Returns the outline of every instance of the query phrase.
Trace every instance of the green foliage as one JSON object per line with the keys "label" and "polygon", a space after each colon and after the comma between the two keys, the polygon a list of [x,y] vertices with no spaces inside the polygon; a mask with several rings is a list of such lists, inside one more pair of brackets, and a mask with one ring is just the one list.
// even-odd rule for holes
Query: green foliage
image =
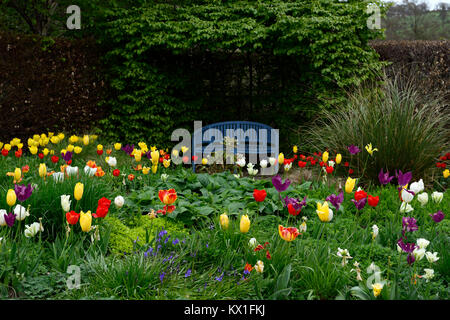
{"label": "green foliage", "polygon": [[[105,63],[108,67],[107,75],[112,91],[111,97],[103,104],[110,112],[107,119],[101,122],[104,133],[113,139],[125,138],[135,140],[145,137],[154,143],[167,145],[173,128],[191,127],[193,120],[200,118],[205,122],[215,122],[219,119],[242,117],[242,113],[235,111],[243,95],[251,97],[242,106],[251,112],[245,112],[247,118],[264,122],[270,119],[288,135],[288,129],[297,124],[295,116],[309,118],[317,112],[319,104],[329,105],[343,98],[337,89],[356,85],[369,78],[381,67],[376,54],[366,43],[379,36],[381,32],[367,29],[366,3],[361,1],[342,3],[330,0],[312,1],[278,1],[205,1],[200,4],[177,5],[156,3],[149,3],[133,8],[122,8],[109,11],[97,37],[106,51]],[[232,100],[232,108],[228,98],[237,92],[239,99]]]}
{"label": "green foliage", "polygon": [[[310,131],[311,143],[320,150],[329,149],[343,154],[344,161],[349,161],[357,170],[356,174],[363,177],[366,181],[371,180],[378,184],[378,174],[380,170],[389,171],[392,176],[397,169],[403,172],[412,171],[414,179],[425,178],[426,171],[434,166],[436,158],[448,149],[450,132],[448,128],[449,116],[443,112],[444,105],[438,100],[419,96],[416,90],[411,86],[386,79],[382,87],[375,86],[366,90],[361,89],[350,95],[348,107],[333,113],[327,112]],[[351,145],[357,145],[362,151],[352,157],[346,148]],[[378,150],[371,156],[364,148],[370,143]]]}

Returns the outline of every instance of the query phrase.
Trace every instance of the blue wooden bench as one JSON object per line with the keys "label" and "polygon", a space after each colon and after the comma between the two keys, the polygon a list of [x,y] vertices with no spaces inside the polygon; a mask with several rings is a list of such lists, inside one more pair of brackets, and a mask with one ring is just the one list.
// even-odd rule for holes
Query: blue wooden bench
{"label": "blue wooden bench", "polygon": [[[196,164],[200,163],[205,150],[211,152],[214,144],[222,144],[225,137],[230,137],[235,139],[239,142],[233,151],[233,154],[241,153],[247,155],[260,155],[266,158],[272,154],[276,157],[278,156],[278,145],[279,141],[278,132],[269,126],[261,123],[245,121],[230,121],[226,122],[215,123],[205,126],[195,131],[192,141],[192,148],[193,156],[197,156],[197,161],[192,161],[194,173]],[[264,144],[259,141],[260,136],[263,140],[266,135],[267,144]],[[215,137],[219,131],[221,136]],[[225,144],[222,151],[226,152]]]}

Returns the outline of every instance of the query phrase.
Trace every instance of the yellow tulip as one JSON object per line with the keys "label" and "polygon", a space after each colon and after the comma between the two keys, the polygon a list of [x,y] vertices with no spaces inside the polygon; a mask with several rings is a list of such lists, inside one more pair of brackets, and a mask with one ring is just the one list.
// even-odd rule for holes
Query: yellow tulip
{"label": "yellow tulip", "polygon": [[64,139],[65,135],[62,133],[60,133],[57,135],[60,141]]}
{"label": "yellow tulip", "polygon": [[97,140],[98,136],[99,135],[90,135],[90,138],[92,142],[96,140]]}
{"label": "yellow tulip", "polygon": [[325,151],[322,156],[322,161],[326,163],[328,161],[329,155],[328,151]]}
{"label": "yellow tulip", "polygon": [[249,231],[250,227],[250,218],[249,220],[248,215],[243,215],[242,217],[241,215],[240,226],[240,231],[243,233],[247,233]]}
{"label": "yellow tulip", "polygon": [[152,168],[152,172],[154,175],[157,171],[158,165],[153,165]]}
{"label": "yellow tulip", "polygon": [[202,165],[206,165],[208,162],[207,158],[203,158],[202,161]]}
{"label": "yellow tulip", "polygon": [[54,155],[55,151],[52,149],[51,151],[50,149],[50,153],[49,151],[50,155]]}
{"label": "yellow tulip", "polygon": [[83,143],[84,145],[88,145],[89,143],[89,136],[88,135],[84,135],[83,138]]}
{"label": "yellow tulip", "polygon": [[51,138],[54,136],[54,132],[48,132],[48,137]]}
{"label": "yellow tulip", "polygon": [[9,144],[5,144],[4,146],[4,150],[5,149],[9,151],[11,150],[11,145]]}
{"label": "yellow tulip", "polygon": [[141,157],[142,155],[141,151],[137,151],[134,156],[136,162],[140,162],[141,161]]}
{"label": "yellow tulip", "polygon": [[40,138],[41,139],[40,135],[36,134],[34,135],[33,136],[33,140],[37,142],[39,142]]}
{"label": "yellow tulip", "polygon": [[154,166],[158,164],[159,160],[159,152],[156,150],[155,150],[151,152],[151,155],[152,163]]}
{"label": "yellow tulip", "polygon": [[145,142],[139,142],[138,144],[142,151],[142,152],[146,153],[148,150],[148,148]]}
{"label": "yellow tulip", "polygon": [[85,214],[83,211],[81,211],[79,220],[81,228],[83,232],[87,232],[91,230],[92,218],[91,211],[87,211]]}
{"label": "yellow tulip", "polygon": [[40,139],[46,139],[47,137],[48,136],[44,133],[43,132],[40,136]]}
{"label": "yellow tulip", "polygon": [[64,155],[66,155],[64,154],[68,151],[65,149],[63,149],[59,152]]}
{"label": "yellow tulip", "polygon": [[45,177],[47,174],[47,169],[45,163],[41,163],[39,166],[39,176],[41,177]]}
{"label": "yellow tulip", "polygon": [[142,169],[142,173],[145,175],[149,173],[150,169],[149,167],[145,167],[145,165]]}
{"label": "yellow tulip", "polygon": [[18,143],[17,146],[18,149],[22,149],[23,147],[23,143]]}
{"label": "yellow tulip", "polygon": [[81,199],[83,195],[84,189],[84,185],[82,183],[78,182],[75,186],[74,191],[74,198],[77,200],[81,200]]}
{"label": "yellow tulip", "polygon": [[43,152],[44,156],[47,156],[49,153],[50,152],[48,148],[44,148]]}
{"label": "yellow tulip", "polygon": [[70,143],[74,144],[74,143],[78,142],[78,138],[79,140],[78,136],[74,135],[72,135],[69,139]]}
{"label": "yellow tulip", "polygon": [[336,157],[336,163],[339,164],[341,163],[342,159],[342,155],[341,154],[337,154]]}
{"label": "yellow tulip", "polygon": [[74,148],[74,152],[77,154],[81,153],[82,149],[81,147],[77,146],[75,147]]}
{"label": "yellow tulip", "polygon": [[295,144],[293,147],[293,152],[296,153],[298,152],[298,148]]}
{"label": "yellow tulip", "polygon": [[228,229],[229,225],[229,219],[226,213],[220,215],[220,224],[223,229]]}
{"label": "yellow tulip", "polygon": [[349,176],[345,184],[345,192],[347,193],[351,193],[353,190],[355,186],[356,181],[356,177],[355,179],[353,179],[350,177]]}
{"label": "yellow tulip", "polygon": [[22,173],[20,168],[16,168],[14,172],[14,179],[15,181],[19,181],[21,177],[21,175]]}
{"label": "yellow tulip", "polygon": [[0,142],[0,148],[1,150],[4,144],[2,143],[4,142]]}
{"label": "yellow tulip", "polygon": [[16,196],[15,190],[11,189],[9,189],[7,193],[7,204],[11,207],[15,205],[17,198],[17,194]]}
{"label": "yellow tulip", "polygon": [[45,138],[44,139],[40,139],[39,142],[40,146],[42,147],[46,146],[49,142],[49,139]]}
{"label": "yellow tulip", "polygon": [[444,178],[448,178],[450,176],[450,172],[449,169],[447,169],[443,171],[443,176]]}
{"label": "yellow tulip", "polygon": [[115,143],[114,146],[115,150],[117,150],[117,151],[121,149],[121,143]]}
{"label": "yellow tulip", "polygon": [[167,168],[170,166],[171,160],[164,159],[163,161],[163,165],[166,169]]}
{"label": "yellow tulip", "polygon": [[185,153],[190,149],[184,146],[182,146],[181,149],[182,152]]}
{"label": "yellow tulip", "polygon": [[31,146],[30,148],[29,146],[30,153],[34,155],[37,154],[38,150],[39,149],[35,146]]}
{"label": "yellow tulip", "polygon": [[282,153],[280,153],[278,157],[278,161],[280,165],[284,163],[284,154]]}
{"label": "yellow tulip", "polygon": [[103,150],[103,145],[99,144],[97,146],[97,150]]}
{"label": "yellow tulip", "polygon": [[52,137],[51,137],[50,141],[54,144],[56,144],[60,142],[60,138],[59,140],[58,136],[54,136]]}
{"label": "yellow tulip", "polygon": [[10,142],[11,146],[16,146],[20,143],[20,139],[16,138],[13,138]]}
{"label": "yellow tulip", "polygon": [[73,152],[74,148],[74,145],[70,144],[69,144],[66,149],[68,150],[66,151]]}
{"label": "yellow tulip", "polygon": [[319,202],[317,202],[317,209],[316,211],[318,215],[320,220],[323,222],[327,222],[331,221],[333,217],[333,213],[331,209],[329,209],[329,206],[327,201],[326,201],[322,204]]}

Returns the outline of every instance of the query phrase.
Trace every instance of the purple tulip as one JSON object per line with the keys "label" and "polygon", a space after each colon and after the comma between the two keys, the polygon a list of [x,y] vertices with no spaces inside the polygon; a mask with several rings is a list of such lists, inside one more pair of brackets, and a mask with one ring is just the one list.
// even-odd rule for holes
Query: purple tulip
{"label": "purple tulip", "polygon": [[301,209],[305,206],[306,206],[306,197],[307,199],[306,195],[301,202],[297,199],[295,198],[291,198],[287,196],[286,196],[284,200],[284,203],[286,207],[290,204],[291,204],[296,211],[297,211]]}
{"label": "purple tulip", "polygon": [[126,146],[122,147],[122,150],[128,154],[129,155],[131,155],[132,151],[133,153],[134,148],[134,144],[130,146],[128,143]]}
{"label": "purple tulip", "polygon": [[443,212],[440,210],[433,214],[430,214],[430,215],[434,222],[438,223],[440,222],[444,219],[444,215]]}
{"label": "purple tulip", "polygon": [[337,209],[335,210],[339,210],[340,206],[344,199],[343,191],[341,191],[339,195],[332,194],[326,198],[326,201],[328,201]]}
{"label": "purple tulip", "polygon": [[349,152],[353,155],[359,153],[361,150],[356,146],[354,145],[352,145],[348,147]]}
{"label": "purple tulip", "polygon": [[355,199],[351,199],[351,200],[355,205],[358,210],[362,210],[365,206],[367,202],[367,198],[362,198],[361,200],[357,201]]}
{"label": "purple tulip", "polygon": [[15,191],[17,198],[20,202],[22,202],[26,200],[31,196],[32,192],[35,189],[30,185],[32,184],[28,184],[27,186],[15,184]]}
{"label": "purple tulip", "polygon": [[402,224],[403,232],[413,232],[418,230],[417,222],[415,218],[411,217],[403,217],[402,220]]}
{"label": "purple tulip", "polygon": [[415,259],[414,255],[412,254],[415,248],[416,249],[418,246],[414,243],[404,243],[403,239],[401,238],[400,238],[397,243],[400,248],[405,252],[408,253],[407,260],[408,264],[410,264],[414,263]]}
{"label": "purple tulip", "polygon": [[385,174],[383,171],[383,168],[382,168],[378,176],[380,184],[385,185],[389,184],[394,177],[395,176],[389,176],[389,172],[388,170]]}
{"label": "purple tulip", "polygon": [[9,227],[12,227],[14,224],[16,217],[15,219],[15,214],[11,213],[7,214],[4,214],[4,219],[6,223]]}
{"label": "purple tulip", "polygon": [[273,185],[278,192],[281,192],[286,190],[289,186],[291,182],[289,179],[286,179],[284,183],[282,182],[282,178],[278,175],[274,177],[273,176],[272,181]]}
{"label": "purple tulip", "polygon": [[407,257],[407,261],[409,265],[410,263],[410,265],[415,262],[415,258],[413,254],[411,253],[409,253]]}
{"label": "purple tulip", "polygon": [[404,174],[403,174],[401,170],[397,171],[399,172],[396,171],[396,176],[398,181],[398,185],[401,186],[405,186],[409,183],[412,178],[412,172],[408,172]]}
{"label": "purple tulip", "polygon": [[61,153],[61,157],[67,162],[71,160],[72,158],[73,153],[69,151],[65,151],[67,152],[65,154]]}

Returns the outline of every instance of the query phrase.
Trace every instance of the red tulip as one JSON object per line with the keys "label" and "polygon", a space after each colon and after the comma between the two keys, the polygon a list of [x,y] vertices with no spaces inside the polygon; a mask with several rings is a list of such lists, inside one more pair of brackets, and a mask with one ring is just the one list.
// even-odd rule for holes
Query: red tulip
{"label": "red tulip", "polygon": [[65,162],[69,165],[73,164],[72,163],[72,159],[68,161]]}
{"label": "red tulip", "polygon": [[116,177],[120,175],[120,170],[119,169],[115,169],[114,171],[113,169],[113,176],[117,176]]}
{"label": "red tulip", "polygon": [[265,200],[267,194],[265,190],[260,190],[254,189],[253,196],[256,202],[261,202]]}
{"label": "red tulip", "polygon": [[368,204],[373,207],[376,207],[378,205],[379,201],[379,196],[374,196],[376,197],[369,195],[368,198]]}
{"label": "red tulip", "polygon": [[19,158],[22,156],[22,149],[20,149],[16,151],[15,154],[16,157]]}
{"label": "red tulip", "polygon": [[77,224],[80,216],[80,214],[75,212],[76,211],[71,211],[66,213],[66,219],[69,224],[73,225]]}
{"label": "red tulip", "polygon": [[97,154],[100,155],[104,154],[103,153],[103,149],[101,150],[97,150]]}
{"label": "red tulip", "polygon": [[294,215],[292,216],[297,216],[301,211],[301,206],[300,209],[296,210],[292,204],[290,202],[287,207],[288,209],[289,214]]}
{"label": "red tulip", "polygon": [[355,173],[354,172],[354,170],[353,169],[349,169],[348,173],[351,174]]}
{"label": "red tulip", "polygon": [[356,191],[354,195],[354,199],[357,201],[359,201],[367,197],[367,193],[365,191],[361,190],[360,191]]}
{"label": "red tulip", "polygon": [[42,159],[44,158],[44,154],[43,153],[39,153],[38,156],[41,160]]}
{"label": "red tulip", "polygon": [[302,168],[306,167],[307,163],[303,161],[299,161],[298,164],[299,167]]}
{"label": "red tulip", "polygon": [[97,212],[91,215],[95,218],[104,218],[107,214],[109,210],[109,208],[111,204],[111,200],[108,199],[104,197],[102,197],[102,198],[98,200],[98,206],[96,211]]}
{"label": "red tulip", "polygon": [[2,155],[6,157],[7,156],[9,151],[5,149],[2,150]]}
{"label": "red tulip", "polygon": [[345,167],[348,167],[349,165],[348,161],[347,163],[346,161],[344,164]]}
{"label": "red tulip", "polygon": [[322,168],[323,167],[325,166],[325,162],[321,161],[320,160],[319,164]]}
{"label": "red tulip", "polygon": [[305,158],[305,155],[300,155],[300,159],[305,160],[306,156]]}
{"label": "red tulip", "polygon": [[326,169],[327,174],[331,174],[333,172],[334,168],[331,166],[327,166]]}
{"label": "red tulip", "polygon": [[51,157],[51,161],[54,163],[57,163],[59,159],[59,157],[54,155],[54,156]]}

